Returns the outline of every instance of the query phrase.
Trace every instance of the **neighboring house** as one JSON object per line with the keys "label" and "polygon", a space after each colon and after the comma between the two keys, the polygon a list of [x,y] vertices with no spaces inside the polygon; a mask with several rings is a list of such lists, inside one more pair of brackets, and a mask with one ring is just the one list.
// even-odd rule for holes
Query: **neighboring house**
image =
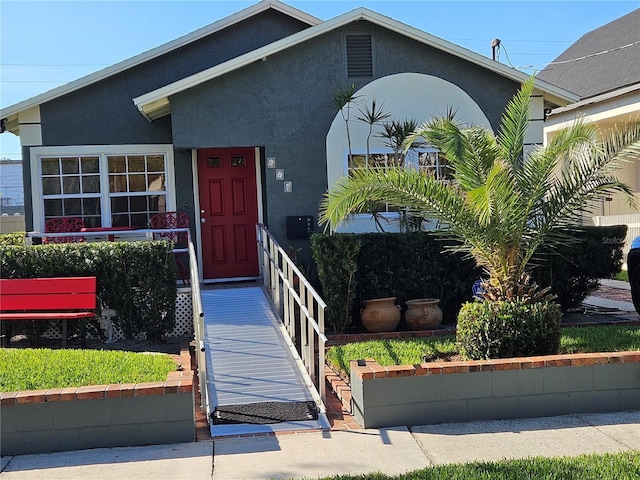
{"label": "neighboring house", "polygon": [[[28,229],[42,231],[47,217],[82,216],[87,226],[147,226],[149,216],[166,209],[188,212],[197,249],[201,277],[206,280],[254,277],[258,272],[255,242],[255,222],[264,222],[282,245],[305,246],[307,231],[315,228],[319,201],[333,182],[358,162],[349,162],[345,121],[332,100],[337,92],[354,84],[361,103],[375,99],[398,120],[413,118],[422,122],[453,107],[462,121],[498,128],[504,107],[528,75],[362,7],[324,22],[278,1],[264,1],[184,37],[24,102],[2,109],[0,115],[7,130],[21,137],[25,170],[25,201]],[[542,143],[543,111],[578,100],[576,95],[540,80],[532,104],[532,120],[527,142],[532,145]],[[364,153],[369,126],[356,121],[353,108],[350,121],[352,153]],[[383,163],[390,150],[374,134],[370,149]],[[427,149],[420,152],[427,164],[437,162],[437,152]]]}
{"label": "neighboring house", "polygon": [[[571,124],[578,117],[595,124],[605,131],[625,122],[640,122],[640,8],[584,35],[538,74],[538,78],[579,95],[580,100],[567,106],[552,109],[548,114],[544,129],[545,142],[549,140],[558,130]],[[631,208],[621,196],[613,196],[602,201],[598,206],[594,220],[596,224],[640,223],[640,216],[636,208]],[[628,164],[619,172],[618,177],[630,186],[640,203],[640,158],[639,161]],[[640,235],[639,229],[634,235]]]}

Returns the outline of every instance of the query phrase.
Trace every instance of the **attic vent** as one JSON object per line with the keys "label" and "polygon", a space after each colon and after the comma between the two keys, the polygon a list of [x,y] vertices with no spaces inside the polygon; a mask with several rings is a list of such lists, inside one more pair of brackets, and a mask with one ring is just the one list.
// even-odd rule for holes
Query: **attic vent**
{"label": "attic vent", "polygon": [[347,66],[347,72],[348,78],[373,78],[373,65],[372,42],[372,34],[345,34]]}

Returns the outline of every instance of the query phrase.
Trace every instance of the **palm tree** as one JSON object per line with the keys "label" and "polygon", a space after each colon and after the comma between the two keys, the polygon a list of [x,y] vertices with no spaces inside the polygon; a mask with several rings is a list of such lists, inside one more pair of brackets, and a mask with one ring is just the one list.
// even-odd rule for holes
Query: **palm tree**
{"label": "palm tree", "polygon": [[498,134],[481,127],[459,125],[449,116],[434,119],[420,126],[406,141],[408,146],[421,137],[442,153],[453,170],[453,182],[440,182],[431,174],[400,168],[358,170],[343,178],[327,193],[320,206],[320,222],[335,229],[345,217],[360,210],[366,202],[377,201],[411,209],[425,217],[439,220],[443,225],[441,233],[460,242],[457,249],[469,253],[486,272],[488,279],[484,282],[485,298],[492,300],[516,300],[534,302],[540,300],[547,292],[530,281],[529,272],[542,247],[550,248],[556,243],[571,240],[559,228],[577,223],[583,212],[589,211],[595,200],[616,192],[624,194],[632,201],[630,188],[616,178],[615,171],[623,162],[640,157],[640,125],[632,125],[603,137],[596,128],[580,121],[557,134],[546,147],[524,152],[525,134],[529,120],[529,101],[535,83],[532,77],[522,87],[506,107]]}

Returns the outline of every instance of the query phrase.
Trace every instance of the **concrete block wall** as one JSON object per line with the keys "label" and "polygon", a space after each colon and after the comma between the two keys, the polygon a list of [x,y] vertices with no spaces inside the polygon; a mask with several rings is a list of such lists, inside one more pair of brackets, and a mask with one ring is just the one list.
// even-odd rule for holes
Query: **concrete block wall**
{"label": "concrete block wall", "polygon": [[17,392],[5,392],[0,395],[0,455],[9,455],[52,452],[104,447],[178,443],[195,441],[195,425],[193,377],[189,352],[187,348],[181,353],[180,363],[186,370],[170,372],[166,381],[135,384],[117,384]]}
{"label": "concrete block wall", "polygon": [[356,421],[365,428],[378,428],[391,426],[431,424],[480,420],[526,418],[580,413],[622,411],[640,408],[640,352],[625,352],[561,355],[480,361],[452,362],[435,362],[415,365],[383,367],[369,359],[364,366],[358,366],[356,362],[351,363],[351,381],[352,413]]}

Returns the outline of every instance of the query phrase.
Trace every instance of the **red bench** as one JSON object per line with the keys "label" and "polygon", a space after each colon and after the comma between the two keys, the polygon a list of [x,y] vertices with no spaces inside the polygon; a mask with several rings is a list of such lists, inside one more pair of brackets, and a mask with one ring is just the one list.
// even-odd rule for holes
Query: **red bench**
{"label": "red bench", "polygon": [[[61,277],[57,278],[9,279],[0,279],[0,322],[7,321],[42,320],[62,320],[62,346],[66,348],[67,336],[67,320],[93,318],[96,314],[96,277]],[[84,325],[83,323],[82,342],[85,347]],[[5,337],[3,343],[8,344],[10,339]]]}

